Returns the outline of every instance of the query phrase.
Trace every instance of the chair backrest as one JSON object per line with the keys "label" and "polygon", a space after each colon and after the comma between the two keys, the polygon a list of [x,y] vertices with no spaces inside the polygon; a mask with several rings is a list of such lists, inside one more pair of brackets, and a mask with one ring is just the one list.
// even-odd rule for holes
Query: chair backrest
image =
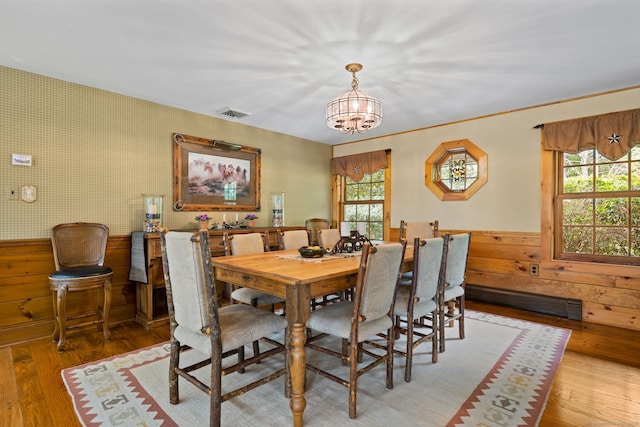
{"label": "chair backrest", "polygon": [[402,241],[413,242],[415,238],[426,239],[434,238],[438,237],[439,231],[439,225],[438,220],[431,221],[413,222],[401,220],[400,227],[400,240]]}
{"label": "chair backrest", "polygon": [[290,230],[284,231],[280,230],[277,235],[278,239],[278,243],[279,249],[284,250],[298,249],[298,248],[309,245],[309,232],[306,230]]}
{"label": "chair backrest", "polygon": [[231,235],[226,232],[223,235],[223,243],[225,251],[225,255],[235,255],[252,254],[270,251],[268,236],[267,232],[259,233],[235,234]]}
{"label": "chair backrest", "polygon": [[219,337],[219,326],[217,322],[217,308],[215,298],[213,271],[210,263],[211,257],[207,230],[198,233],[165,231],[161,231],[161,243],[164,275],[172,334],[177,327],[185,328],[194,332],[211,331],[212,336]]}
{"label": "chair backrest", "polygon": [[305,225],[310,235],[309,239],[312,245],[316,245],[320,243],[318,241],[317,230],[320,229],[326,229],[330,228],[330,223],[328,219],[318,218],[310,218],[305,221]]}
{"label": "chair backrest", "polygon": [[318,244],[325,248],[331,249],[339,242],[341,238],[340,231],[337,229],[317,229],[318,240]]}
{"label": "chair backrest", "polygon": [[465,275],[471,236],[471,232],[457,234],[448,236],[449,237],[445,279],[445,286],[458,286],[464,284],[465,280]]}
{"label": "chair backrest", "polygon": [[59,270],[70,267],[91,266],[103,266],[109,233],[109,229],[106,225],[94,223],[77,222],[56,225],[52,229],[51,239],[56,270]]}
{"label": "chair backrest", "polygon": [[373,246],[368,243],[364,243],[356,285],[354,300],[354,321],[358,318],[362,320],[369,321],[390,315],[392,311],[397,286],[401,273],[401,267],[406,247],[406,242],[400,243],[390,243]]}
{"label": "chair backrest", "polygon": [[423,240],[418,238],[414,238],[414,246],[412,283],[414,295],[420,301],[426,301],[430,299],[434,299],[437,295],[439,288],[444,282],[446,259],[448,246],[444,243],[448,241],[448,234],[442,237]]}

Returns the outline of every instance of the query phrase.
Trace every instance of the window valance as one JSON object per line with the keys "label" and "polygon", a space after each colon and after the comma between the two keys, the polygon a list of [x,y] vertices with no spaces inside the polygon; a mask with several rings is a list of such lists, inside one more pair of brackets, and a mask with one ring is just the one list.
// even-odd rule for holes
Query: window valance
{"label": "window valance", "polygon": [[363,178],[364,174],[370,174],[375,172],[388,166],[387,155],[386,149],[372,152],[334,158],[332,162],[332,174],[350,177],[353,181],[358,182]]}
{"label": "window valance", "polygon": [[631,147],[640,143],[640,109],[624,111],[545,124],[542,129],[542,144],[544,149],[572,153],[576,153],[583,150],[595,148],[598,152],[610,160],[617,160],[628,152]]}

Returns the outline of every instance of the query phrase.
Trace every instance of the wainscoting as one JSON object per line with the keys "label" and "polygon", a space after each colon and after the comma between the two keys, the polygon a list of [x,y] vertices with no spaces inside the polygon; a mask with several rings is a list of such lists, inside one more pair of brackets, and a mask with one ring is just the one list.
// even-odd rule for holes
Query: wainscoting
{"label": "wainscoting", "polygon": [[[581,319],[586,322],[640,330],[640,266],[614,266],[591,263],[561,262],[541,258],[540,233],[473,231],[467,271],[467,282],[470,286],[471,297],[484,301],[501,298],[497,291],[523,296],[546,296],[565,301],[582,301]],[[0,347],[24,341],[47,336],[53,332],[52,298],[47,277],[55,268],[49,239],[24,240],[0,241]],[[105,263],[114,269],[111,318],[112,323],[134,320],[136,315],[136,292],[134,283],[128,280],[132,237],[125,235],[109,237]],[[88,293],[69,294],[68,312],[82,313],[82,308],[93,306],[96,295]],[[391,240],[398,240],[398,229],[391,229]],[[440,232],[458,233],[465,230],[444,230]],[[568,307],[573,319],[576,306]]]}

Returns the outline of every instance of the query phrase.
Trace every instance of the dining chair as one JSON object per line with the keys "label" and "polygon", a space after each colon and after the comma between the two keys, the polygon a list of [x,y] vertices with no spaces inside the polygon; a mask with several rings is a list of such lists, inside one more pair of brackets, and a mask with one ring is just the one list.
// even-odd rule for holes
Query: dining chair
{"label": "dining chair", "polygon": [[340,241],[341,237],[339,229],[333,229],[328,228],[328,229],[317,229],[318,242],[319,246],[326,248],[330,250],[334,248],[336,244]]}
{"label": "dining chair", "polygon": [[[225,252],[225,256],[229,256],[262,253],[270,251],[268,232],[261,233],[231,234],[223,232],[223,243]],[[238,302],[250,305],[254,307],[266,306],[270,306],[271,311],[275,313],[275,304],[284,304],[284,299],[276,296],[253,289],[244,287],[236,288],[234,285],[228,284],[231,304]],[[255,340],[253,344],[254,355],[260,354],[259,341]]]}
{"label": "dining chair", "polygon": [[453,327],[454,321],[458,320],[459,338],[465,339],[464,319],[465,303],[465,282],[466,268],[471,237],[471,232],[458,234],[450,235],[448,239],[448,243],[443,292],[441,293],[439,307],[439,339],[440,352],[445,352],[445,323],[448,323],[450,327]]}
{"label": "dining chair", "polygon": [[[51,240],[56,271],[49,275],[49,282],[53,297],[54,329],[52,340],[58,340],[57,351],[63,351],[66,340],[66,330],[70,327],[78,327],[88,324],[102,324],[104,339],[110,339],[109,320],[113,269],[104,265],[109,229],[105,224],[77,222],[60,224],[52,228]],[[69,292],[77,292],[95,290],[97,294],[97,303],[96,310],[86,314],[67,316],[67,296]],[[95,320],[68,326],[66,321],[86,318],[94,318]]]}
{"label": "dining chair", "polygon": [[326,229],[330,228],[330,222],[328,219],[320,218],[310,218],[305,221],[305,225],[307,230],[310,234],[309,238],[311,245],[319,245],[318,239],[317,232],[318,229]]}
{"label": "dining chair", "polygon": [[280,250],[285,250],[298,249],[301,247],[309,245],[309,234],[308,230],[279,230],[277,233],[278,246]]}
{"label": "dining chair", "polygon": [[[283,332],[288,324],[283,317],[249,305],[240,304],[218,307],[215,295],[215,281],[212,267],[208,232],[201,229],[198,233],[182,232],[170,232],[163,228],[161,235],[162,258],[170,324],[169,393],[170,404],[178,404],[180,400],[178,379],[182,378],[209,395],[210,426],[221,426],[221,406],[223,402],[286,374],[286,346],[270,338],[274,334]],[[285,352],[283,365],[245,386],[222,393],[223,378],[235,372],[242,373],[248,367],[266,358]],[[259,339],[268,342],[273,348],[250,358],[244,358],[244,346]],[[181,367],[181,357],[187,350],[195,356],[200,356],[197,363]],[[197,378],[192,372],[211,364],[208,380]],[[222,360],[235,355],[238,361],[222,368]]]}
{"label": "dining chair", "polygon": [[[406,346],[404,350],[395,351],[406,358],[405,367],[405,381],[410,383],[411,379],[413,356],[413,350],[426,340],[431,340],[432,346],[432,363],[437,363],[439,349],[438,344],[438,297],[444,282],[444,277],[447,247],[443,242],[448,241],[448,236],[428,239],[415,238],[413,245],[413,275],[410,286],[399,286],[397,291],[394,309],[396,334],[406,334]],[[428,327],[429,332],[421,332],[414,328],[423,328]],[[425,319],[430,321],[429,325],[425,325]]]}
{"label": "dining chair", "polygon": [[[227,256],[251,254],[266,252],[270,251],[268,232],[261,233],[233,234],[223,232],[223,242],[225,254]],[[230,295],[232,303],[237,301],[257,307],[260,306],[270,306],[273,312],[275,308],[275,304],[284,303],[284,299],[249,288],[242,288],[234,289],[233,286],[230,290]]]}
{"label": "dining chair", "polygon": [[[426,239],[434,238],[438,237],[439,229],[439,220],[427,221],[409,221],[401,220],[399,234],[400,241],[406,241],[408,244],[414,241],[415,238]],[[403,273],[403,283],[408,283],[412,277],[412,271],[407,271]]]}
{"label": "dining chair", "polygon": [[[393,362],[394,346],[393,319],[395,294],[400,275],[401,267],[407,243],[390,243],[373,246],[367,242],[363,248],[356,281],[354,299],[350,301],[341,301],[312,312],[305,326],[318,333],[307,339],[306,347],[338,358],[349,365],[349,380],[343,379],[310,363],[307,364],[307,369],[349,388],[349,418],[355,418],[357,413],[356,399],[358,378],[378,365],[386,362],[386,389],[393,389]],[[381,332],[385,335],[384,353],[371,351],[367,340],[374,337]],[[337,351],[328,344],[323,347],[316,344],[318,340],[328,336],[338,337],[342,342],[342,351]],[[363,365],[359,367],[358,362],[361,355]],[[364,361],[365,355],[372,359]],[[379,349],[380,345],[372,346]]]}

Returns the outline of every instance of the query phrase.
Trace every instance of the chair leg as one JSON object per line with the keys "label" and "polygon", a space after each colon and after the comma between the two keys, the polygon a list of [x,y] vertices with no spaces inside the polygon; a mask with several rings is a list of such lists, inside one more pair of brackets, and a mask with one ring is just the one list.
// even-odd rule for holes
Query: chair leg
{"label": "chair leg", "polygon": [[109,339],[111,334],[109,328],[109,316],[111,304],[111,300],[112,284],[111,279],[105,280],[104,289],[104,302],[102,310],[103,332],[106,341]]}
{"label": "chair leg", "polygon": [[59,338],[57,346],[57,351],[63,351],[66,339],[66,302],[68,290],[68,286],[66,284],[62,284],[58,286],[57,293],[57,320],[59,328]]}
{"label": "chair leg", "polygon": [[56,341],[59,339],[60,331],[58,316],[59,316],[58,312],[57,297],[57,290],[55,291],[52,290],[52,297],[54,321],[54,331],[52,335],[52,341]]}
{"label": "chair leg", "polygon": [[432,363],[437,363],[438,359],[438,354],[439,350],[438,345],[438,328],[439,322],[437,310],[432,311],[432,339],[431,337],[432,343]]}
{"label": "chair leg", "polygon": [[412,363],[413,349],[413,329],[414,325],[412,317],[407,317],[406,336],[406,351],[405,374],[405,382],[410,382],[411,380]]}
{"label": "chair leg", "polygon": [[461,339],[465,338],[464,320],[465,302],[465,297],[464,295],[460,297],[459,298],[459,316],[460,316],[458,320],[459,331],[459,335]]}
{"label": "chair leg", "polygon": [[[257,340],[253,342],[253,352],[254,356],[256,356],[260,354],[259,343]],[[257,298],[252,298],[251,300],[251,304],[253,307],[257,307]],[[271,308],[273,313],[273,305]],[[262,361],[258,361],[257,364],[258,364]]]}
{"label": "chair leg", "polygon": [[393,369],[394,347],[395,342],[393,334],[393,325],[387,332],[387,359],[386,363],[387,367],[386,378],[386,386],[389,390],[393,389],[394,384],[393,383]]}
{"label": "chair leg", "polygon": [[441,353],[445,351],[445,321],[444,323],[445,317],[445,308],[444,304],[439,304],[439,315],[438,313],[439,320],[438,324],[439,346],[439,352]]}
{"label": "chair leg", "polygon": [[210,427],[221,427],[221,414],[222,392],[221,382],[222,382],[221,374],[222,368],[222,358],[219,352],[212,357],[211,366],[211,374],[209,391],[210,393]]}
{"label": "chair leg", "polygon": [[[238,348],[237,355],[238,364],[239,364],[244,361],[245,357],[244,348],[244,346]],[[237,372],[243,374],[241,373],[245,373],[245,368],[243,367],[241,368],[239,368]]]}
{"label": "chair leg", "polygon": [[175,404],[179,403],[179,396],[178,375],[176,370],[179,366],[180,356],[180,343],[173,338],[171,338],[170,349],[169,372],[169,400],[171,404]]}
{"label": "chair leg", "polygon": [[357,409],[357,405],[356,401],[357,393],[358,368],[357,363],[357,359],[360,352],[359,351],[358,345],[355,341],[349,344],[349,365],[350,369],[349,382],[349,419],[356,419]]}

